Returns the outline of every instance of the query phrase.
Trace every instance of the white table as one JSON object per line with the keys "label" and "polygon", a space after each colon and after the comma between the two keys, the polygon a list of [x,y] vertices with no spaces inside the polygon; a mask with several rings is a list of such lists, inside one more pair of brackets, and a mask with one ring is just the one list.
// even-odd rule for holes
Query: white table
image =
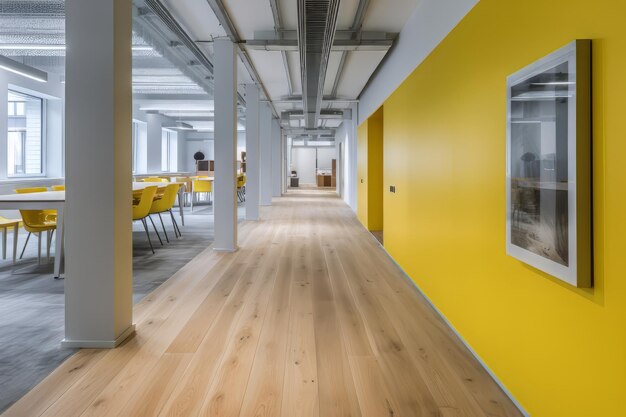
{"label": "white table", "polygon": [[49,192],[43,192],[23,194],[18,194],[0,195],[0,209],[5,210],[39,210],[52,209],[57,211],[57,233],[55,242],[56,248],[54,267],[54,279],[60,279],[61,260],[63,253],[64,216],[65,196],[65,191],[51,191]]}
{"label": "white table", "polygon": [[[58,280],[61,276],[61,262],[63,255],[64,221],[64,209],[66,198],[65,191],[49,191],[33,193],[0,195],[0,210],[43,210],[48,209],[57,211],[57,232],[55,240],[55,244],[56,250],[54,264],[54,278]],[[159,182],[133,182],[132,188],[134,192],[150,186],[155,186],[159,188],[164,188],[171,183]],[[181,206],[181,219],[183,215],[182,204],[178,204]],[[182,201],[180,192],[179,195],[179,202]]]}

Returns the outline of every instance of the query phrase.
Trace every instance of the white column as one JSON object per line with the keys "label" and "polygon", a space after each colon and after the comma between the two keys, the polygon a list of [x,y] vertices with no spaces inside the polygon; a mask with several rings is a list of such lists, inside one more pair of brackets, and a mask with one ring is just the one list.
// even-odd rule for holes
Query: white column
{"label": "white column", "polygon": [[272,119],[272,126],[271,149],[272,153],[271,158],[272,169],[271,167],[272,193],[273,197],[280,197],[282,193],[282,135],[280,125],[277,119]]}
{"label": "white column", "polygon": [[215,138],[214,142],[215,162],[215,179],[214,183],[215,193],[214,209],[215,217],[215,238],[213,248],[218,251],[235,251],[237,247],[237,214],[236,191],[236,159],[237,135],[236,122],[237,118],[236,97],[237,79],[236,75],[235,46],[228,38],[217,38],[214,42],[215,64],[214,72],[215,82],[214,98],[215,102]]}
{"label": "white column", "polygon": [[146,150],[147,163],[146,167],[148,173],[161,172],[162,142],[162,120],[160,115],[156,114],[147,114],[147,152]]}
{"label": "white column", "polygon": [[272,133],[272,115],[271,110],[267,104],[263,104],[260,108],[260,206],[270,206],[272,202],[272,143],[271,139]]}
{"label": "white column", "polygon": [[8,176],[7,157],[8,139],[8,85],[5,78],[4,70],[0,69],[0,144],[4,144],[4,146],[0,146],[0,179],[6,179]]}
{"label": "white column", "polygon": [[260,178],[259,157],[259,108],[260,104],[259,99],[259,88],[254,84],[246,84],[246,162],[246,200],[245,204],[246,210],[246,219],[254,221],[259,219]]}
{"label": "white column", "polygon": [[131,147],[132,97],[131,74],[132,13],[131,2],[123,0],[101,0],[97,1],[67,0],[65,4],[67,49],[66,68],[66,179],[67,189],[65,213],[66,224],[66,269],[65,292],[66,297],[65,346],[109,348],[115,346],[133,333],[132,316],[132,228]]}

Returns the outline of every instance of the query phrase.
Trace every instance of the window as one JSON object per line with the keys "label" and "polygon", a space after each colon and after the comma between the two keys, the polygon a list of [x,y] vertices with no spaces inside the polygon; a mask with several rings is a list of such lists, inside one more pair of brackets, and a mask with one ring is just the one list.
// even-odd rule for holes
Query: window
{"label": "window", "polygon": [[140,133],[140,125],[138,121],[133,121],[132,126],[132,171],[134,174],[137,170],[138,148],[139,137]]}
{"label": "window", "polygon": [[161,160],[161,170],[164,172],[175,172],[177,169],[177,132],[166,129],[162,129]]}
{"label": "window", "polygon": [[35,176],[43,174],[43,119],[44,103],[43,99],[20,93],[9,91],[8,96],[8,129],[7,172],[9,176]]}

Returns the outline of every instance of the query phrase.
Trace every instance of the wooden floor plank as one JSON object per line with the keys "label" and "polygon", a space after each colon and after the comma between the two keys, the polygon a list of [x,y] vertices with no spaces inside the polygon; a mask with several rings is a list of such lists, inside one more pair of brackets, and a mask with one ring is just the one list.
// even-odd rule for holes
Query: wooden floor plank
{"label": "wooden floor plank", "polygon": [[315,417],[353,416],[374,417],[423,416],[458,417],[517,417],[522,415],[436,312],[383,251],[374,237],[359,224],[352,211],[331,193],[301,192],[274,200],[273,206],[262,209],[260,221],[243,223],[240,229],[239,252],[218,254],[209,247],[134,308],[137,335],[115,350],[82,350],[68,360],[3,415],[8,416],[196,416]]}
{"label": "wooden floor plank", "polygon": [[290,244],[294,249],[293,279],[291,283],[291,298],[287,356],[283,392],[282,417],[319,417],[318,381],[316,359],[315,334],[313,320],[313,306],[310,268],[307,261],[306,246],[298,239],[292,239]]}

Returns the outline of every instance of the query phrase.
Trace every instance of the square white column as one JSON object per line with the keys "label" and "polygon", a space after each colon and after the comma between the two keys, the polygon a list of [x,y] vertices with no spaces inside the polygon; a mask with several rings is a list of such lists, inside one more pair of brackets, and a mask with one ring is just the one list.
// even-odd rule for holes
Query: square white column
{"label": "square white column", "polygon": [[214,72],[215,88],[214,93],[215,109],[214,139],[215,161],[214,199],[215,237],[213,246],[215,251],[235,251],[237,247],[236,157],[237,135],[237,110],[236,91],[237,83],[235,53],[236,46],[227,38],[217,38],[214,42],[215,63]]}
{"label": "square white column", "polygon": [[272,152],[271,159],[272,169],[271,167],[272,175],[272,193],[273,197],[280,197],[282,194],[282,154],[283,156],[282,147],[283,144],[282,139],[282,130],[279,121],[276,119],[272,119],[272,129],[271,146]]}
{"label": "square white column", "polygon": [[260,206],[268,206],[272,204],[272,132],[272,113],[268,104],[264,103],[260,108]]}
{"label": "square white column", "polygon": [[132,188],[131,147],[132,125],[132,3],[124,0],[67,0],[65,4],[67,49],[66,66],[66,196],[65,216],[66,268],[65,293],[66,297],[65,346],[107,348],[114,347],[135,331],[132,322]]}
{"label": "square white column", "polygon": [[254,221],[259,219],[260,178],[259,156],[259,108],[260,104],[259,97],[260,95],[258,87],[254,84],[247,84],[246,87],[246,177],[246,200],[245,204],[246,210],[246,220]]}
{"label": "square white column", "polygon": [[162,146],[162,119],[160,115],[156,114],[147,114],[147,128],[146,141],[147,145],[146,149],[147,163],[146,161],[147,172],[150,173],[161,172]]}

